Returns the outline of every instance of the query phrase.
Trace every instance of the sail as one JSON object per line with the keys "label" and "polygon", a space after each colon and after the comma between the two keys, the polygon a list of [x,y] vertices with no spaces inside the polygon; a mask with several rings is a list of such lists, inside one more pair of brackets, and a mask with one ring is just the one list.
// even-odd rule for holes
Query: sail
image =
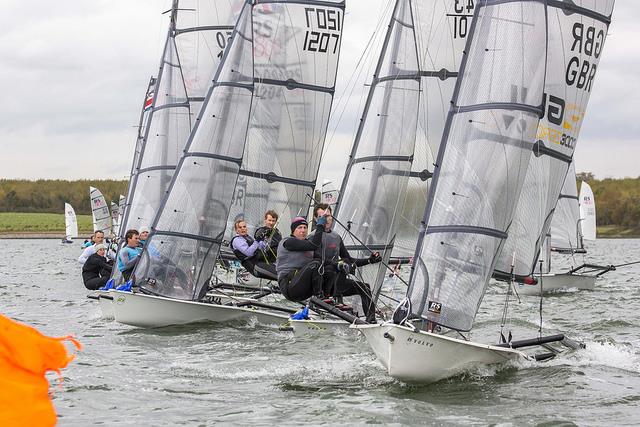
{"label": "sail", "polygon": [[75,212],[73,208],[69,203],[65,203],[64,208],[65,206],[65,235],[67,240],[78,237],[78,231],[77,220]]}
{"label": "sail", "polygon": [[[526,172],[542,110],[546,49],[546,3],[537,1],[514,1],[504,2],[477,1],[475,15],[470,30],[464,56],[439,150],[424,218],[425,227],[420,231],[408,293],[412,314],[453,329],[470,330],[512,218]],[[511,98],[515,89],[522,95],[516,99]]]}
{"label": "sail", "polygon": [[145,106],[149,113],[143,135],[140,153],[134,160],[134,169],[130,182],[129,196],[121,234],[127,229],[150,225],[154,218],[165,195],[177,164],[182,154],[198,112],[232,30],[234,11],[243,1],[239,0],[210,0],[206,1],[188,0],[173,0],[169,28],[157,78],[152,92],[148,95]]}
{"label": "sail", "polygon": [[94,232],[97,231],[102,231],[108,237],[111,233],[111,226],[112,228],[111,217],[108,205],[103,195],[98,188],[90,187],[90,197],[92,213],[93,227]]}
{"label": "sail", "polygon": [[554,211],[549,232],[550,236],[550,245],[552,250],[560,252],[577,252],[583,250],[579,202],[574,165],[572,161]]}
{"label": "sail", "polygon": [[[537,132],[538,141],[534,147],[534,156],[531,161],[514,220],[509,230],[509,236],[496,265],[497,272],[510,273],[512,264],[514,274],[524,276],[531,274],[537,263],[538,255],[553,218],[554,225],[567,221],[561,228],[561,235],[557,235],[557,228],[552,234],[552,246],[569,250],[581,247],[577,237],[577,224],[574,216],[577,208],[577,200],[565,198],[570,194],[573,198],[575,191],[575,173],[567,172],[577,144],[598,64],[602,52],[614,1],[577,0],[570,2],[548,1],[549,26],[548,31],[549,42],[545,88],[545,111]],[[558,199],[566,176],[573,188]]]}
{"label": "sail", "polygon": [[393,255],[404,258],[413,256],[426,203],[430,180],[430,176],[441,139],[465,45],[466,39],[470,29],[476,2],[472,1],[412,1],[412,11],[415,28],[414,32],[418,48],[421,90],[416,138],[411,171],[408,181],[401,212],[397,216]]}
{"label": "sail", "polygon": [[[122,226],[124,220],[127,216],[131,200],[133,196],[133,180],[136,173],[140,158],[145,139],[144,137],[151,111],[155,90],[156,78],[151,76],[149,81],[143,102],[140,114],[137,134],[132,164],[129,176],[129,184],[127,190],[127,194],[124,201],[124,205],[121,210],[122,217],[119,222]],[[113,233],[122,238],[125,231],[126,233],[126,227],[120,227],[120,233]]]}
{"label": "sail", "polygon": [[314,189],[333,96],[342,29],[344,3],[340,1],[291,2],[290,0],[245,3],[216,74],[160,212],[153,224],[151,234],[134,274],[140,286],[148,292],[180,299],[200,299],[206,291],[222,241],[237,207],[235,201],[241,187],[246,199],[241,204],[246,221],[255,221],[268,209],[277,209],[285,221],[308,208],[308,196]]}
{"label": "sail", "polygon": [[118,223],[120,213],[119,210],[119,204],[118,204],[114,202],[110,202],[111,214],[112,226],[113,236],[117,236],[119,232],[119,221]]}
{"label": "sail", "polygon": [[585,240],[596,241],[596,211],[594,194],[589,184],[583,181],[582,180],[580,189],[579,200],[581,224],[583,237]]}
{"label": "sail", "polygon": [[[344,236],[345,247],[353,251],[352,255],[358,258],[369,257],[368,249],[381,252],[383,259],[388,260],[400,217],[413,161],[420,97],[421,83],[418,53],[415,35],[415,27],[410,0],[398,0],[395,5],[369,92],[340,191],[339,205],[335,214],[339,221],[350,228],[351,234]],[[374,280],[374,295],[378,293],[384,277],[385,265],[370,267],[367,281]]]}

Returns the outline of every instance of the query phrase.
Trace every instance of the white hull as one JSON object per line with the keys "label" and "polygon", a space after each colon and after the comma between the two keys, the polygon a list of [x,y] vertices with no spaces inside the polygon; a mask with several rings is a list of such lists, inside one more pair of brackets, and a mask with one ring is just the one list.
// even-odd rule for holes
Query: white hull
{"label": "white hull", "polygon": [[453,376],[470,369],[480,366],[499,364],[511,361],[529,359],[525,354],[517,350],[466,341],[441,335],[420,331],[415,332],[406,327],[388,323],[374,325],[355,325],[351,327],[363,333],[370,345],[390,376],[405,382],[431,383]]}
{"label": "white hull", "polygon": [[273,325],[286,330],[291,330],[298,333],[325,331],[333,331],[337,329],[347,330],[349,324],[340,320],[308,320],[294,321],[290,320],[287,314],[267,311],[258,309],[179,300],[130,292],[110,291],[110,295],[114,297],[112,305],[115,321],[133,326],[147,328],[207,321],[217,323],[239,321],[249,322],[254,319],[258,322],[265,325]]}
{"label": "white hull", "polygon": [[[544,293],[573,288],[577,289],[590,290],[595,288],[596,276],[573,274],[544,274],[542,277],[542,287]],[[516,289],[520,295],[540,295],[540,285],[539,283],[535,285],[530,285],[516,284]]]}

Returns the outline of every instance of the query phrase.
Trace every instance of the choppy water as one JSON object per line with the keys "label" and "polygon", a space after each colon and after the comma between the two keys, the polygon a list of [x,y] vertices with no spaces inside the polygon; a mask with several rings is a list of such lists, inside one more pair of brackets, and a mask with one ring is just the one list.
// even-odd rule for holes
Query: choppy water
{"label": "choppy water", "polygon": [[[384,373],[364,340],[353,334],[298,338],[260,325],[228,326],[205,324],[147,330],[137,329],[103,320],[97,302],[87,299],[76,260],[80,251],[79,244],[64,246],[53,240],[5,240],[0,243],[0,312],[55,336],[74,333],[86,348],[63,373],[64,381],[58,389],[55,376],[51,376],[60,425],[203,425],[222,424],[255,425],[383,424],[398,425],[638,425],[640,417],[640,264],[604,275],[594,291],[572,291],[544,299],[543,323],[545,333],[565,332],[585,342],[588,348],[544,363],[529,363],[497,369],[487,368],[427,386],[405,385],[390,378]],[[618,263],[640,260],[640,240],[600,240],[593,246],[588,260],[597,263]],[[492,286],[479,313],[476,336],[497,337],[504,297],[501,287]],[[516,339],[529,338],[537,332],[539,299],[523,296],[522,303],[510,305]],[[528,329],[529,336],[518,335]]]}

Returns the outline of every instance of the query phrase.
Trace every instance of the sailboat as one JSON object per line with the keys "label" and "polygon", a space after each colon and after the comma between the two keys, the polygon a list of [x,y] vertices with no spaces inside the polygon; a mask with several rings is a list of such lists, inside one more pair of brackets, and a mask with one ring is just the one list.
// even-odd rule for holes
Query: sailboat
{"label": "sailboat", "polygon": [[[589,185],[583,181],[579,196],[577,190],[575,170],[572,163],[562,188],[552,220],[546,244],[547,250],[543,255],[547,260],[543,265],[542,274],[535,285],[517,285],[518,292],[524,295],[539,295],[541,291],[547,292],[570,289],[577,289],[588,290],[594,288],[598,277],[610,271],[615,270],[615,266],[607,265],[603,266],[585,262],[579,264],[574,261],[575,256],[579,254],[585,255],[588,251],[584,244],[584,240],[595,240],[596,235],[595,218],[595,199]],[[572,263],[576,264],[567,271],[560,273],[552,273],[552,261],[562,255],[570,256]]]}
{"label": "sailboat", "polygon": [[[267,209],[278,210],[282,224],[309,210],[309,195],[314,189],[333,96],[342,31],[344,1],[294,2],[283,0],[269,2],[253,1],[245,2],[172,181],[152,226],[152,231],[134,274],[140,292],[114,292],[114,313],[117,321],[136,326],[160,326],[204,320],[223,321],[254,318],[267,323],[282,323],[288,320],[290,310],[235,298],[238,304],[227,305],[207,296],[210,280],[222,245],[236,217],[240,215],[254,225]],[[318,320],[312,327],[323,324]]]}
{"label": "sailboat", "polygon": [[78,238],[78,231],[77,220],[75,212],[73,208],[70,204],[66,203],[64,204],[65,211],[65,238],[62,239],[62,243],[73,243],[72,238]]}
{"label": "sailboat", "polygon": [[579,197],[580,223],[583,240],[592,241],[596,241],[596,212],[595,197],[592,189],[588,183],[582,180],[581,183]]}
{"label": "sailboat", "polygon": [[93,228],[93,232],[102,231],[106,236],[110,236],[112,231],[112,223],[108,205],[105,198],[101,192],[101,191],[94,187],[90,187],[89,191],[91,204]]}
{"label": "sailboat", "polygon": [[547,290],[563,286],[590,288],[596,280],[592,277],[581,277],[574,271],[559,275],[546,275],[550,272],[551,250],[554,246],[559,250],[569,253],[584,252],[580,235],[580,222],[574,167],[572,161],[586,111],[598,64],[601,58],[614,1],[594,2],[585,1],[581,2],[550,2],[548,6],[549,20],[549,46],[544,101],[545,111],[537,132],[533,153],[507,240],[496,263],[494,277],[500,280],[514,283],[519,294],[539,294],[541,288]]}
{"label": "sailboat", "polygon": [[[495,345],[471,342],[462,334],[471,330],[498,255],[506,237],[532,152],[535,134],[542,112],[547,40],[546,3],[533,1],[490,2],[477,2],[436,161],[415,253],[406,299],[395,309],[394,321],[375,325],[353,325],[363,334],[390,375],[404,381],[431,382],[454,375],[472,366],[527,359],[527,354],[509,344]],[[445,335],[445,329],[460,334],[461,338]],[[522,95],[512,100],[514,88]],[[539,338],[537,344],[553,338]]]}

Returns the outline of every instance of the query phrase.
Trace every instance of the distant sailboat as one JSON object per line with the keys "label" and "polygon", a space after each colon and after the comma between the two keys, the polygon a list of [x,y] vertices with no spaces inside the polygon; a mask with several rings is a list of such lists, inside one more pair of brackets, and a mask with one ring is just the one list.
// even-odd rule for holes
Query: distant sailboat
{"label": "distant sailboat", "polygon": [[78,231],[77,220],[75,212],[73,208],[69,203],[65,203],[65,237],[62,241],[62,243],[73,243],[72,238],[78,238]]}
{"label": "distant sailboat", "polygon": [[596,207],[594,194],[588,182],[582,181],[579,196],[580,215],[582,231],[582,236],[584,240],[592,241],[596,241]]}
{"label": "distant sailboat", "polygon": [[102,231],[106,236],[110,236],[112,231],[112,221],[107,202],[101,191],[94,187],[90,187],[90,197],[92,214],[93,230],[94,232],[98,231]]}
{"label": "distant sailboat", "polygon": [[[581,264],[574,261],[575,256],[579,254],[584,255],[588,252],[583,240],[595,241],[596,236],[595,217],[595,198],[588,184],[583,181],[579,197],[577,191],[575,169],[572,163],[563,186],[552,220],[545,248],[541,253],[540,258],[546,260],[542,265],[542,274],[535,285],[525,285],[519,284],[517,288],[519,293],[525,295],[540,295],[540,286],[545,292],[572,289],[594,289],[596,278],[616,268],[609,265],[598,265],[586,262]],[[573,267],[565,272],[553,272],[553,260],[563,255],[571,257]]]}

